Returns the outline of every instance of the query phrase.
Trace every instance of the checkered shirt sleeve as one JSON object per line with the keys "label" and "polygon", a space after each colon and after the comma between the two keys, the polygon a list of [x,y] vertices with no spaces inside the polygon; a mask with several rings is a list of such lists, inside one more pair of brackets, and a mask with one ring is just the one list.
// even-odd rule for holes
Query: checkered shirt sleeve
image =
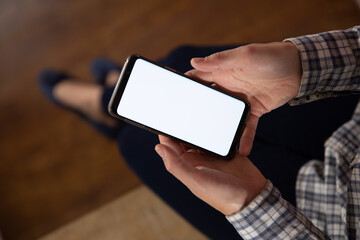
{"label": "checkered shirt sleeve", "polygon": [[269,180],[262,193],[257,196],[251,203],[239,212],[227,217],[228,221],[233,224],[233,225],[243,239],[328,239],[326,235],[317,228],[299,211],[293,206],[281,197],[280,193]]}
{"label": "checkered shirt sleeve", "polygon": [[297,46],[301,57],[303,74],[300,89],[298,95],[288,103],[292,105],[308,102],[327,97],[347,94],[358,91],[360,82],[359,78],[360,72],[360,45],[359,41],[360,35],[360,25],[344,31],[333,31],[287,39],[283,41],[289,41],[293,43]]}

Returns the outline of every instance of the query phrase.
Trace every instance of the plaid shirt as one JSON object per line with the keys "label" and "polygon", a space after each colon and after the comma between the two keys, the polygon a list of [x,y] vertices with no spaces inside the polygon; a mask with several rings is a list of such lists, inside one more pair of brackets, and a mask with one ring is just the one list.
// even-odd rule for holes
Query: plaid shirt
{"label": "plaid shirt", "polygon": [[[296,185],[297,203],[297,209],[283,199],[277,189],[269,181],[262,193],[258,196],[247,206],[239,212],[227,217],[244,239],[360,239],[360,101],[351,120],[340,127],[325,143],[325,161],[312,160],[303,166],[299,172]],[[352,92],[360,91],[360,25],[344,31],[334,31],[288,39],[298,47],[302,61],[303,75],[300,90],[298,96],[289,102],[292,104],[299,104],[330,96],[348,94]]]}

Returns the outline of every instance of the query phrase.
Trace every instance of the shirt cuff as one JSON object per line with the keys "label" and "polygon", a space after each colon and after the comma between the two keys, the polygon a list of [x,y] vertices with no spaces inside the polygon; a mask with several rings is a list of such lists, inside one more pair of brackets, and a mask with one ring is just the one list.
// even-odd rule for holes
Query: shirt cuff
{"label": "shirt cuff", "polygon": [[267,184],[261,193],[248,205],[240,211],[232,215],[226,217],[228,221],[232,224],[241,236],[245,239],[254,239],[258,238],[260,233],[264,231],[264,221],[273,221],[270,219],[265,219],[264,216],[268,216],[272,214],[271,212],[267,213],[266,210],[270,202],[272,202],[271,196],[272,196],[275,189],[272,183],[268,180]]}
{"label": "shirt cuff", "polygon": [[319,99],[333,96],[346,95],[359,90],[359,81],[357,79],[358,70],[356,68],[357,51],[359,50],[359,45],[358,41],[360,32],[359,26],[343,31],[333,31],[317,34],[309,35],[286,39],[284,41],[291,42],[298,48],[301,59],[303,74],[301,83],[298,95],[288,103],[292,105],[309,102]]}
{"label": "shirt cuff", "polygon": [[243,239],[313,239],[329,239],[317,228],[298,210],[292,205],[282,198],[280,193],[276,187],[269,181],[260,194],[247,206],[240,211],[232,215],[226,217],[231,224],[232,224]]}

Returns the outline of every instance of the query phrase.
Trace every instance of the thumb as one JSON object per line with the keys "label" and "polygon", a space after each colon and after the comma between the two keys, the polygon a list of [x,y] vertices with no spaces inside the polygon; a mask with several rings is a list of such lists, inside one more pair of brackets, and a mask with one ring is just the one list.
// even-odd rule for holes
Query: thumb
{"label": "thumb", "polygon": [[238,63],[241,55],[241,51],[240,47],[234,49],[218,52],[203,58],[193,58],[191,61],[191,65],[196,69],[205,72],[209,72],[229,69],[235,67]]}
{"label": "thumb", "polygon": [[240,140],[240,144],[239,149],[240,155],[244,156],[248,156],[250,154],[255,136],[257,125],[258,125],[259,117],[253,114],[249,114],[245,128]]}
{"label": "thumb", "polygon": [[177,154],[175,150],[166,145],[161,144],[157,144],[155,148],[156,151],[160,156],[163,159],[166,169],[173,175],[187,186],[190,187],[194,184],[194,177],[196,174],[197,169],[195,168],[190,164],[182,159],[180,155]]}

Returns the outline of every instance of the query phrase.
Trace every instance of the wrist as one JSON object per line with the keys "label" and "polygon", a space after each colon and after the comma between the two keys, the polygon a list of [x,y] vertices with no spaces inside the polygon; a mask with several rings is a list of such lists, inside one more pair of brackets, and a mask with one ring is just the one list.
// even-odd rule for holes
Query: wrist
{"label": "wrist", "polygon": [[260,188],[261,190],[255,194],[251,194],[251,198],[249,195],[249,199],[244,202],[241,207],[236,210],[235,210],[228,214],[225,214],[226,217],[231,217],[231,216],[240,212],[242,212],[250,206],[254,205],[254,202],[258,200],[256,199],[262,198],[267,194],[269,186],[272,186],[272,184],[269,180],[265,179],[264,185]]}
{"label": "wrist", "polygon": [[261,178],[255,180],[253,179],[251,180],[251,184],[246,187],[246,190],[241,191],[239,190],[238,194],[235,194],[232,199],[232,200],[228,205],[229,208],[224,211],[224,215],[229,216],[234,214],[240,211],[248,206],[256,197],[262,193],[268,183],[267,179],[261,175]]}
{"label": "wrist", "polygon": [[282,43],[283,45],[286,53],[289,57],[288,61],[289,65],[288,66],[291,70],[292,74],[290,78],[291,83],[290,84],[291,88],[290,95],[290,99],[294,98],[299,94],[300,86],[301,86],[302,74],[303,73],[302,68],[301,56],[299,50],[295,44],[289,41],[285,41]]}
{"label": "wrist", "polygon": [[268,181],[265,177],[261,176],[262,178],[257,181],[256,184],[252,184],[249,189],[246,199],[244,203],[240,209],[241,210],[250,204],[263,190],[265,188]]}

